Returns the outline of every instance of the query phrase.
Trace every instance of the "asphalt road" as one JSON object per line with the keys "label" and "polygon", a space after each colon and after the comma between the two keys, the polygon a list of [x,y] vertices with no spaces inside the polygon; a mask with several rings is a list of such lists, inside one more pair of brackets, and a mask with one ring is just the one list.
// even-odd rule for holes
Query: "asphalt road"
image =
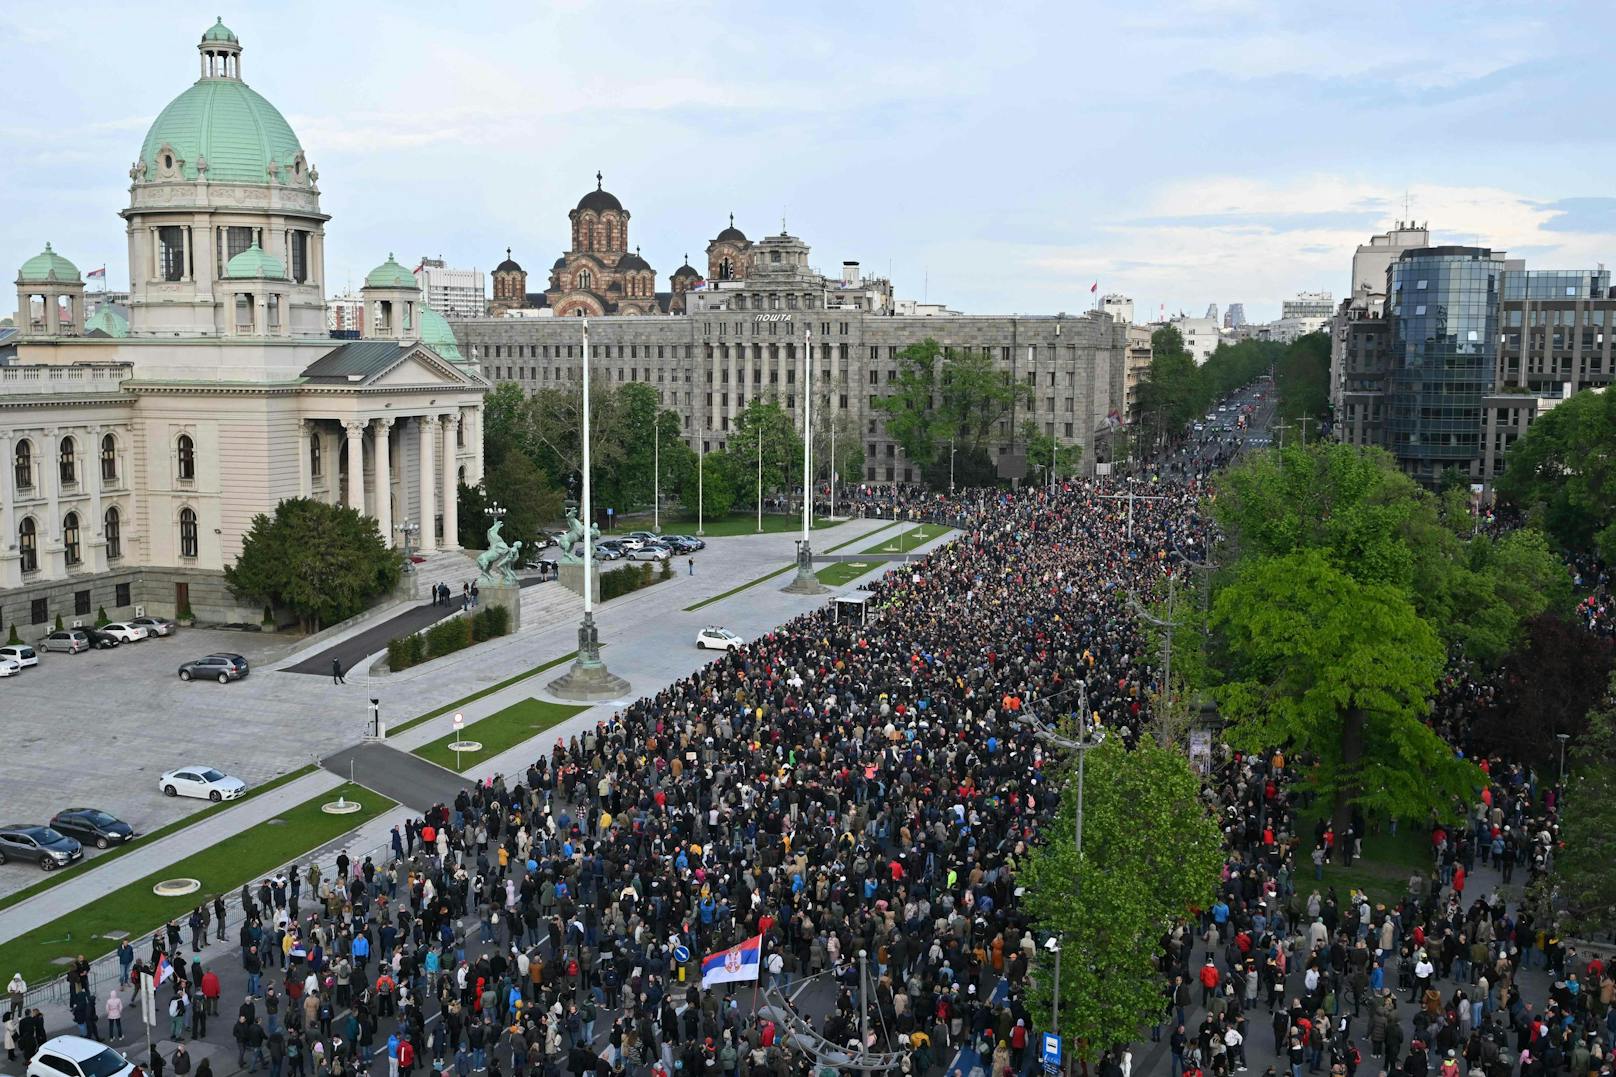
{"label": "asphalt road", "polygon": [[419,813],[439,803],[450,804],[461,789],[468,786],[469,780],[417,756],[380,743],[370,742],[356,745],[320,760],[321,767],[345,779],[349,779]]}

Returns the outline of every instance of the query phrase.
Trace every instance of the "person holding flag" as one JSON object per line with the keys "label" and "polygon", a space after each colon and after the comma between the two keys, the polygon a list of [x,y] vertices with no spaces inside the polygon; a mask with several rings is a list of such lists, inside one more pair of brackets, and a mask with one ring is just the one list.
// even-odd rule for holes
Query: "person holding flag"
{"label": "person holding flag", "polygon": [[708,955],[702,962],[702,988],[707,989],[722,983],[757,981],[759,976],[763,935],[752,937],[728,949]]}

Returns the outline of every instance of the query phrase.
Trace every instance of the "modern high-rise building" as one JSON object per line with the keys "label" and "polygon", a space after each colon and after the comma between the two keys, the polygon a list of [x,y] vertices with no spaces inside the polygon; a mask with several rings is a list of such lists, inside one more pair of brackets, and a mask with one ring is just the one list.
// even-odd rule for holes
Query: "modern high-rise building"
{"label": "modern high-rise building", "polygon": [[1369,318],[1379,318],[1383,310],[1388,269],[1404,250],[1424,248],[1431,244],[1428,226],[1399,221],[1388,232],[1372,236],[1368,243],[1357,246],[1352,263],[1352,290],[1332,317],[1332,343],[1330,385],[1330,399],[1338,421],[1342,418],[1346,405],[1343,394],[1348,380],[1347,324]]}
{"label": "modern high-rise building", "polygon": [[423,301],[434,310],[451,319],[481,317],[488,311],[483,272],[476,269],[466,270],[449,268],[442,258],[432,259],[423,257],[413,272],[420,286]]}
{"label": "modern high-rise building", "polygon": [[1248,325],[1242,302],[1236,302],[1228,305],[1224,314],[1223,325],[1225,329],[1234,330],[1240,329]]}

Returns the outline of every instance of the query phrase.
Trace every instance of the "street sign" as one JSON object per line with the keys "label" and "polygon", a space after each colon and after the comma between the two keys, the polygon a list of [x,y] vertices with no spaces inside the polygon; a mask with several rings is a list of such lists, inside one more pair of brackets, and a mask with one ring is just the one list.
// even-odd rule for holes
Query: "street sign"
{"label": "street sign", "polygon": [[1054,1071],[1060,1068],[1062,1052],[1062,1041],[1060,1035],[1053,1033],[1044,1033],[1041,1060],[1044,1068],[1049,1071]]}

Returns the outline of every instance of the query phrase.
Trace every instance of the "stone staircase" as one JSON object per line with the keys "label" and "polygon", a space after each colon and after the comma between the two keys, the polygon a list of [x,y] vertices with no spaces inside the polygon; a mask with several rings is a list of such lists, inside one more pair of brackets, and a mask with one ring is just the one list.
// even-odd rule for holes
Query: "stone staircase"
{"label": "stone staircase", "polygon": [[565,587],[558,581],[553,580],[522,589],[521,595],[521,617],[522,631],[527,632],[552,626],[561,623],[576,622],[581,619],[583,608],[582,596]]}
{"label": "stone staircase", "polygon": [[424,600],[428,597],[428,588],[440,582],[449,586],[452,597],[460,594],[462,584],[470,583],[478,579],[479,573],[475,559],[475,551],[464,551],[455,549],[430,551],[422,555],[426,560],[415,563],[415,597]]}

